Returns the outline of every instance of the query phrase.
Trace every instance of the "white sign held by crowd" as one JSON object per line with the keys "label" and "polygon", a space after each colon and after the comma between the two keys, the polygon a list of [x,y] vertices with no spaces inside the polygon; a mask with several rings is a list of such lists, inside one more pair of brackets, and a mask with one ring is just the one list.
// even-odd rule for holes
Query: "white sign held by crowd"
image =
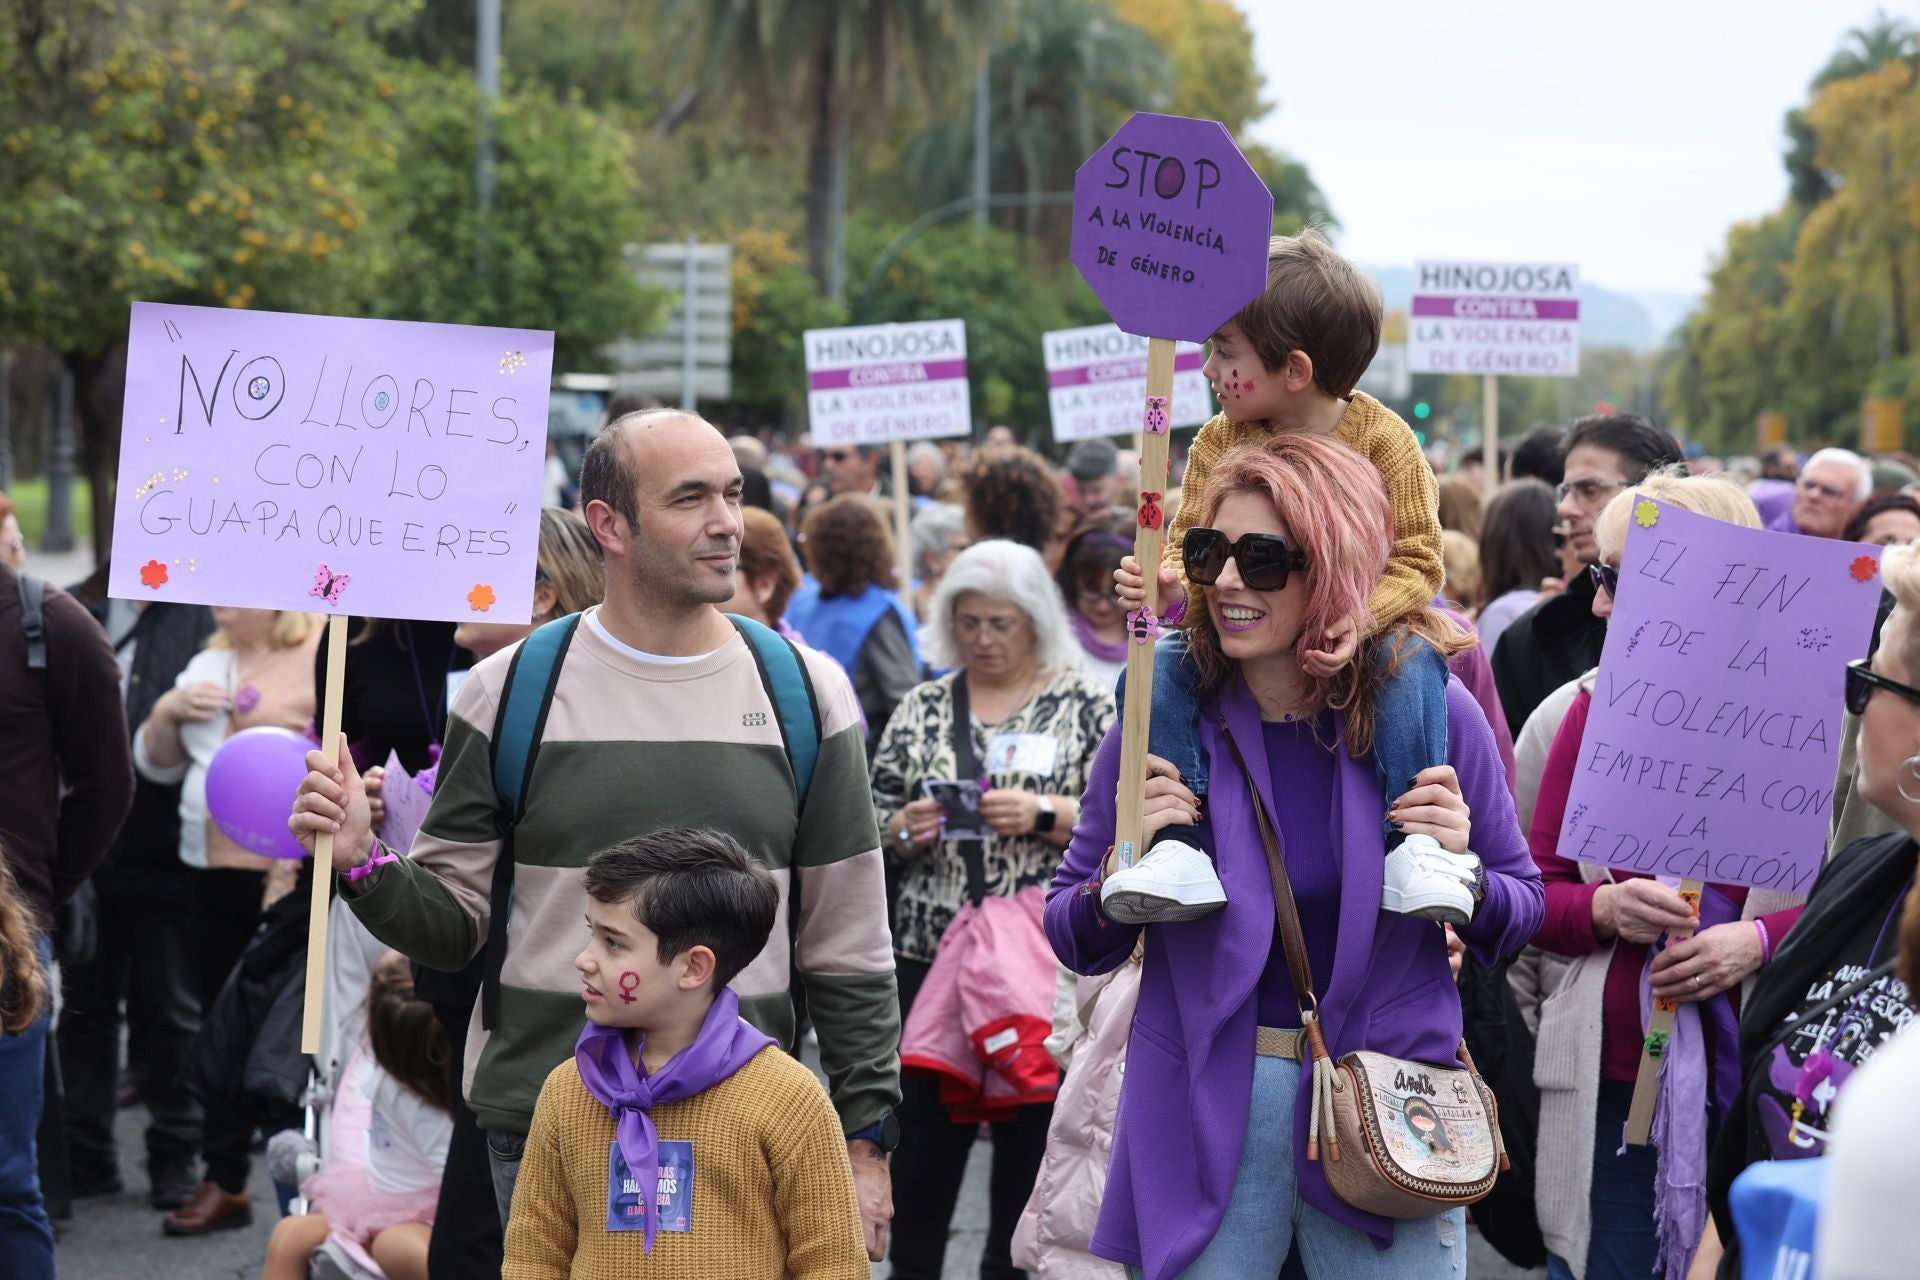
{"label": "white sign held by crowd", "polygon": [[1459,260],[1424,260],[1416,262],[1408,348],[1410,371],[1418,373],[1570,377],[1579,373],[1580,268],[1574,263],[1524,263]]}
{"label": "white sign held by crowd", "polygon": [[[1054,440],[1065,443],[1093,437],[1131,435],[1141,429],[1141,405],[1146,394],[1148,338],[1128,334],[1111,324],[1043,333],[1043,356],[1049,384],[1049,402]],[[1175,428],[1199,425],[1212,416],[1213,402],[1202,368],[1207,354],[1201,345],[1183,342],[1176,344],[1170,426]]]}
{"label": "white sign held by crowd", "polygon": [[964,320],[955,319],[805,331],[804,338],[811,437],[817,445],[864,444],[970,435],[972,428]]}

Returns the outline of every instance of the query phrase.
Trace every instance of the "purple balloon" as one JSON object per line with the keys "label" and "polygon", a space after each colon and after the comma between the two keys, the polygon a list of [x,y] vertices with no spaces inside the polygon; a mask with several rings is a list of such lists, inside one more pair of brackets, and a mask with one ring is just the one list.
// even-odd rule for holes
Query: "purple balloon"
{"label": "purple balloon", "polygon": [[299,786],[307,771],[304,757],[315,745],[302,735],[283,728],[257,727],[231,735],[218,749],[208,767],[205,782],[207,811],[219,830],[247,851],[277,859],[294,860],[308,856],[286,826]]}

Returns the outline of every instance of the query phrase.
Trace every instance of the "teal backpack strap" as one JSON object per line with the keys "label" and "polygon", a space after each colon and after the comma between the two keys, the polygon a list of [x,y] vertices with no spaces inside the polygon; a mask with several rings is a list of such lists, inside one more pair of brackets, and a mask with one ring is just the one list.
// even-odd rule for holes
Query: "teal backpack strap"
{"label": "teal backpack strap", "polygon": [[493,784],[506,815],[502,846],[496,861],[490,892],[490,915],[482,993],[482,1026],[492,1030],[498,1013],[499,981],[507,950],[507,924],[512,908],[514,873],[513,831],[525,812],[525,795],[536,761],[552,699],[566,655],[583,615],[576,613],[545,623],[526,636],[512,659],[500,695],[490,746]]}
{"label": "teal backpack strap", "polygon": [[762,681],[774,706],[795,785],[798,805],[803,810],[820,751],[822,731],[816,697],[802,657],[790,641],[762,623],[731,613],[728,617],[752,650]]}

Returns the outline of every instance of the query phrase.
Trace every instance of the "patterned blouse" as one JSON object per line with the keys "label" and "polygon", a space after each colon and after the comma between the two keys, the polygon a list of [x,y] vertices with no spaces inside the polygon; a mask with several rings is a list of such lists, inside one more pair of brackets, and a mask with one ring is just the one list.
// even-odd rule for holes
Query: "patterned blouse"
{"label": "patterned blouse", "polygon": [[[974,755],[987,766],[993,786],[1078,798],[1085,789],[1095,753],[1116,712],[1112,691],[1081,670],[1068,669],[1052,677],[1017,713],[991,726],[972,720]],[[883,824],[920,793],[920,780],[954,780],[958,777],[952,744],[954,674],[918,685],[903,699],[885,727],[871,771],[875,812]],[[901,957],[925,963],[933,962],[938,941],[966,899],[967,873],[958,844],[941,843],[907,860],[889,840],[886,853],[903,868],[893,947]],[[1017,837],[992,837],[983,843],[986,892],[1009,897],[1024,888],[1049,883],[1065,851],[1031,834]],[[989,752],[997,746],[1003,759],[1014,749],[1024,770],[993,769]]]}

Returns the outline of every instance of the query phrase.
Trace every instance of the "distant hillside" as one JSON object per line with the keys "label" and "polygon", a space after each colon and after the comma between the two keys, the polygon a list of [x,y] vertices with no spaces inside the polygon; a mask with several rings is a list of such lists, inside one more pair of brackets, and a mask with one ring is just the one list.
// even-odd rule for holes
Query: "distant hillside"
{"label": "distant hillside", "polygon": [[[1583,283],[1581,291],[1581,319],[1583,346],[1622,346],[1639,352],[1657,348],[1698,303],[1697,296],[1662,292],[1621,293],[1590,283]],[[1409,308],[1414,275],[1410,267],[1368,267],[1364,268],[1381,289],[1387,310]]]}

